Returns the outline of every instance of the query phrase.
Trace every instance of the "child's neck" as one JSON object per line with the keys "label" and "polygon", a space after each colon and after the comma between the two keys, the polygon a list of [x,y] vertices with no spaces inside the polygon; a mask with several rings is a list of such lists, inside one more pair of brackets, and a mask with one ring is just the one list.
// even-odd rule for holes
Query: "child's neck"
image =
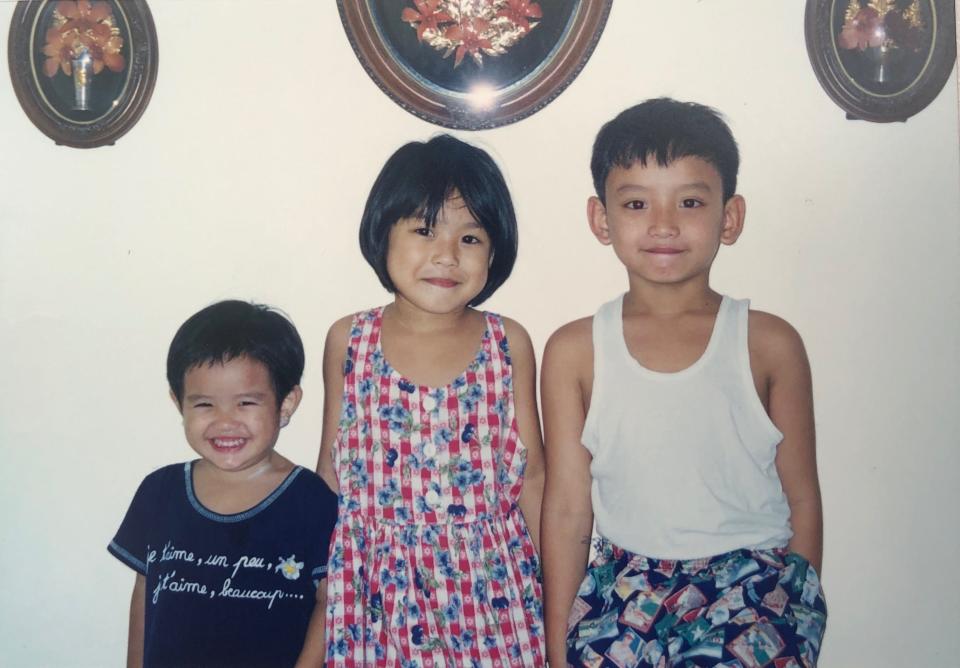
{"label": "child's neck", "polygon": [[293,463],[272,450],[263,460],[248,468],[238,471],[224,471],[202,459],[193,466],[193,483],[195,495],[203,506],[214,512],[222,514],[234,514],[253,508],[265,499],[279,486],[294,467]]}
{"label": "child's neck", "polygon": [[672,315],[716,309],[721,301],[721,295],[713,290],[706,281],[663,285],[631,280],[628,292],[624,298],[624,309],[635,313],[668,317]]}
{"label": "child's neck", "polygon": [[460,330],[467,323],[473,322],[476,317],[476,311],[468,307],[464,307],[447,313],[433,313],[422,309],[398,294],[395,298],[394,303],[387,307],[388,317],[405,330],[415,334],[434,334],[449,331]]}
{"label": "child's neck", "polygon": [[450,313],[434,313],[426,312],[399,296],[384,312],[380,344],[382,352],[392,367],[407,380],[416,384],[431,387],[444,387],[458,377],[476,357],[486,326],[483,314],[471,308],[462,308]]}

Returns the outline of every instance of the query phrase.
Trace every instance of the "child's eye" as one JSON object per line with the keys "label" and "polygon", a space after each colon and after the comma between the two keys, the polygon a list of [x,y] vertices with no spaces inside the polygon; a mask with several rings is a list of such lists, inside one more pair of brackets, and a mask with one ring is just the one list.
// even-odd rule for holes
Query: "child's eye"
{"label": "child's eye", "polygon": [[682,208],[697,208],[703,206],[703,202],[695,198],[684,198],[681,202]]}
{"label": "child's eye", "polygon": [[414,229],[414,233],[421,236],[428,237],[433,236],[433,231],[431,227],[426,226],[422,226]]}
{"label": "child's eye", "polygon": [[242,406],[254,406],[259,405],[257,401],[251,400],[244,400],[240,402],[241,407]]}
{"label": "child's eye", "polygon": [[463,243],[470,245],[476,245],[484,243],[479,237],[472,235],[465,235],[462,239]]}
{"label": "child's eye", "polygon": [[193,408],[205,408],[210,407],[213,405],[209,402],[201,401],[203,402],[197,402],[192,405]]}
{"label": "child's eye", "polygon": [[641,200],[631,200],[624,204],[625,208],[633,210],[642,210],[648,208],[646,202]]}

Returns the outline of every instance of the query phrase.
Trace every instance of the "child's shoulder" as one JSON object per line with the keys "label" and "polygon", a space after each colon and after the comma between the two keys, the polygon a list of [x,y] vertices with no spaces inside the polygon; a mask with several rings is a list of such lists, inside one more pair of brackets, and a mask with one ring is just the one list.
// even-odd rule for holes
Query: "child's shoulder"
{"label": "child's shoulder", "polygon": [[363,313],[353,313],[341,317],[332,323],[328,330],[327,337],[327,341],[336,340],[345,340],[349,338],[349,335],[357,318]]}
{"label": "child's shoulder", "polygon": [[151,487],[156,488],[167,487],[173,484],[179,484],[184,482],[189,468],[190,462],[179,462],[162,466],[148,474],[144,478],[141,484],[142,487]]}
{"label": "child's shoulder", "polygon": [[556,377],[567,377],[572,376],[584,381],[592,376],[593,354],[593,315],[566,323],[555,331],[549,338],[545,346],[543,363],[544,373]]}
{"label": "child's shoulder", "polygon": [[336,504],[338,501],[338,496],[317,473],[305,467],[299,466],[295,469],[297,472],[297,481],[311,497],[316,499],[321,503],[331,503]]}
{"label": "child's shoulder", "polygon": [[546,345],[547,350],[566,354],[586,351],[592,354],[593,324],[594,316],[588,316],[574,320],[563,325],[553,332]]}
{"label": "child's shoulder", "polygon": [[748,345],[752,363],[759,363],[771,371],[786,363],[801,361],[806,365],[806,355],[802,338],[795,328],[783,318],[767,312],[750,309],[748,317]]}
{"label": "child's shoulder", "polygon": [[326,335],[324,355],[327,364],[340,365],[352,338],[359,333],[356,329],[364,318],[372,317],[379,309],[371,309],[349,314],[338,319],[331,324]]}
{"label": "child's shoulder", "polygon": [[529,334],[522,324],[511,318],[496,313],[484,312],[487,316],[499,320],[503,329],[504,334],[507,338],[510,344],[511,350],[515,350],[518,348],[530,348],[532,351],[532,343]]}

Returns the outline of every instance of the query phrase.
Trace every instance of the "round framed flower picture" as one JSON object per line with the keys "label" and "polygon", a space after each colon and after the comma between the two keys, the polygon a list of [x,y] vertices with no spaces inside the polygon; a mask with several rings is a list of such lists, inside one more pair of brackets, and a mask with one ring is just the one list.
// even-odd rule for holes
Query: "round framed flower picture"
{"label": "round framed flower picture", "polygon": [[30,120],[45,134],[59,144],[82,148],[112,144],[139,120],[149,101],[156,78],[158,60],[156,31],[146,0],[35,0],[19,3],[14,12],[9,32],[8,57],[11,79],[19,101]]}
{"label": "round framed flower picture", "polygon": [[805,29],[808,54],[817,77],[825,91],[851,118],[877,122],[904,121],[926,107],[939,93],[949,78],[956,56],[955,0],[807,0]]}
{"label": "round framed flower picture", "polygon": [[359,61],[382,90],[405,110],[435,124],[450,128],[476,130],[512,123],[534,113],[556,98],[583,68],[600,37],[613,0],[337,0],[342,22]]}

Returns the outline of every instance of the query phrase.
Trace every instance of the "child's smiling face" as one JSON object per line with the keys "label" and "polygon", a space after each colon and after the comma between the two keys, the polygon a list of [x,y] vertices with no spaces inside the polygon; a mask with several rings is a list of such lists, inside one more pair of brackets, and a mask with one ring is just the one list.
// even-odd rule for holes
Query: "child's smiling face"
{"label": "child's smiling face", "polygon": [[486,285],[490,261],[491,243],[487,231],[477,222],[461,197],[456,193],[446,201],[431,229],[421,218],[406,218],[399,221],[391,228],[387,256],[387,270],[398,296],[424,311],[432,313],[449,313],[466,306]]}
{"label": "child's smiling face", "polygon": [[278,437],[282,415],[289,419],[299,400],[300,390],[297,386],[279,406],[267,367],[262,362],[243,356],[222,363],[202,364],[191,368],[185,373],[183,399],[181,410],[186,438],[192,449],[205,460],[221,471],[234,472],[248,470],[269,459]]}
{"label": "child's smiling face", "polygon": [[594,197],[589,202],[590,227],[601,243],[612,245],[617,256],[626,267],[631,279],[654,284],[677,284],[695,280],[707,281],[712,263],[720,244],[734,244],[742,229],[745,202],[737,194],[724,203],[721,177],[712,164],[698,157],[688,156],[674,160],[664,168],[651,157],[644,166],[639,160],[628,168],[615,167],[608,174],[605,191],[606,206]]}

